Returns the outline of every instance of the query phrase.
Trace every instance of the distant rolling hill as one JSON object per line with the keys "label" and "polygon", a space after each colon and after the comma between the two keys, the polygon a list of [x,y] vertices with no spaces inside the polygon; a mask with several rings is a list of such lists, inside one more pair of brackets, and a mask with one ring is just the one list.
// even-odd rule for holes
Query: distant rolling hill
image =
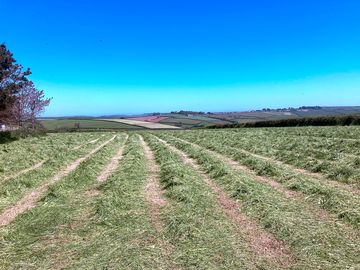
{"label": "distant rolling hill", "polygon": [[44,118],[40,119],[43,125],[49,130],[72,130],[76,129],[89,130],[120,130],[143,129],[181,128],[186,129],[207,127],[211,126],[264,121],[287,119],[297,119],[307,117],[330,116],[355,115],[360,114],[360,106],[325,107],[311,106],[297,108],[269,109],[241,112],[208,112],[210,113],[187,111],[182,111],[167,113],[157,113],[131,116],[121,115],[117,115],[98,117],[74,116],[76,117],[60,117]]}

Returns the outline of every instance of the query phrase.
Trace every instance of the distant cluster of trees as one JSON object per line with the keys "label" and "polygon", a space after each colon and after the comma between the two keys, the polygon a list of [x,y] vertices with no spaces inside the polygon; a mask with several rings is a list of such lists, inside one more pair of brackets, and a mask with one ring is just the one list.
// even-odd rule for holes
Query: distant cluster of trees
{"label": "distant cluster of trees", "polygon": [[210,112],[206,113],[201,111],[191,111],[181,110],[179,111],[172,111],[171,114],[175,114],[188,115],[198,115],[213,114]]}
{"label": "distant cluster of trees", "polygon": [[5,124],[20,129],[30,129],[35,130],[38,125],[37,118],[50,103],[50,99],[46,98],[43,91],[36,88],[33,82],[28,77],[31,73],[29,68],[24,70],[22,65],[18,64],[14,58],[12,53],[8,50],[5,44],[0,44],[0,124]]}
{"label": "distant cluster of trees", "polygon": [[231,124],[212,126],[208,128],[238,128],[261,127],[284,127],[307,126],[333,126],[340,125],[338,126],[355,125],[360,125],[360,115],[350,115],[346,116],[331,116],[317,117],[299,118],[289,119],[273,120],[253,122],[235,124]]}
{"label": "distant cluster of trees", "polygon": [[323,108],[320,106],[300,106],[302,107],[294,108],[295,107],[282,108],[272,109],[268,108],[264,108],[260,110],[256,110],[252,112],[269,112],[273,111],[282,112],[296,111],[303,110],[319,110]]}
{"label": "distant cluster of trees", "polygon": [[[249,112],[269,112],[273,111],[282,112],[296,111],[301,110],[319,110],[323,108],[320,106],[300,106],[302,107],[294,108],[295,107],[282,108],[272,109],[268,108],[264,108],[260,110],[253,110]],[[172,111],[171,114],[191,115],[214,115],[214,113],[210,112],[194,111],[181,110],[177,111]],[[234,112],[221,112],[221,114],[229,115],[234,114]],[[158,113],[154,113],[151,115],[155,115]]]}

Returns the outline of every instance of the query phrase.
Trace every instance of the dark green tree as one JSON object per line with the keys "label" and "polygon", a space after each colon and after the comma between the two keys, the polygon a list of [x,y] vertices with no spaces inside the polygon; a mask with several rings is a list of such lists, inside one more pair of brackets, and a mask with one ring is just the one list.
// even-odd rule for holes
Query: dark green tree
{"label": "dark green tree", "polygon": [[0,122],[11,123],[13,119],[11,110],[16,100],[16,95],[21,88],[28,82],[27,76],[31,74],[30,69],[23,70],[23,66],[17,63],[13,56],[13,54],[7,49],[5,44],[0,44]]}

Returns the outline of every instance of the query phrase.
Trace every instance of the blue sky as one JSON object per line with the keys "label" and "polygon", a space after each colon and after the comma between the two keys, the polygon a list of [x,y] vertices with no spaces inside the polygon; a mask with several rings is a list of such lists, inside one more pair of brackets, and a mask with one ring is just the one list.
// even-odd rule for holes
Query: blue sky
{"label": "blue sky", "polygon": [[224,0],[212,1],[180,0],[84,1],[0,0],[0,7],[3,26],[0,35],[0,42],[5,42],[20,63],[34,71],[31,77],[38,87],[43,89],[53,100],[45,116],[76,115],[133,114],[148,112],[163,112],[175,110],[228,111],[308,105],[360,105],[360,1],[356,0],[258,0],[236,1]]}

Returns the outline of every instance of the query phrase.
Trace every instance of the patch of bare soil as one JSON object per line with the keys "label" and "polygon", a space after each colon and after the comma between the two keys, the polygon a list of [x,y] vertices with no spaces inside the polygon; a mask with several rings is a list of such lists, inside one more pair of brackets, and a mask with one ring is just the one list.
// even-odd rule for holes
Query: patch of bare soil
{"label": "patch of bare soil", "polygon": [[217,196],[217,201],[225,213],[237,226],[238,233],[248,241],[249,245],[257,255],[262,257],[271,263],[275,263],[285,267],[289,266],[292,263],[293,259],[289,251],[286,249],[284,244],[273,235],[262,229],[258,223],[241,212],[241,204],[231,198],[201,170],[200,166],[196,162],[196,161],[180,150],[157,137],[157,139],[163,143],[182,158],[183,162],[192,166],[201,176],[205,182]]}
{"label": "patch of bare soil", "polygon": [[160,169],[159,165],[156,163],[155,158],[149,146],[144,140],[142,136],[139,136],[141,144],[144,150],[144,154],[147,162],[148,172],[148,181],[144,191],[146,200],[149,206],[149,214],[150,220],[158,235],[154,236],[153,240],[154,244],[158,244],[162,249],[170,269],[183,269],[174,263],[170,256],[174,252],[175,248],[173,245],[159,237],[163,230],[165,225],[160,216],[161,211],[161,207],[167,204],[167,202],[163,196],[163,193],[160,186],[160,176],[159,178]]}
{"label": "patch of bare soil", "polygon": [[125,144],[128,138],[128,135],[126,135],[125,141],[119,149],[117,153],[112,158],[108,165],[102,171],[97,178],[98,181],[101,182],[105,182],[116,169],[117,168],[122,157]]}
{"label": "patch of bare soil", "polygon": [[106,145],[112,141],[117,137],[115,136],[110,139],[94,149],[84,156],[78,159],[74,162],[66,167],[51,179],[24,196],[24,197],[15,204],[4,210],[0,215],[0,226],[4,226],[10,223],[20,214],[36,206],[36,202],[41,198],[42,194],[48,190],[49,186],[53,184],[69,174],[77,168],[80,164],[88,159]]}
{"label": "patch of bare soil", "polygon": [[95,139],[91,141],[89,141],[89,144],[93,144],[97,142],[100,138],[96,138],[98,139]]}
{"label": "patch of bare soil", "polygon": [[25,174],[31,171],[41,168],[43,165],[48,159],[41,161],[37,163],[30,167],[20,171],[13,175],[11,175],[9,176],[4,178],[3,181],[4,182],[17,177],[21,175]]}
{"label": "patch of bare soil", "polygon": [[140,135],[140,141],[142,146],[144,150],[145,157],[147,161],[148,171],[149,172],[148,177],[148,182],[145,188],[145,196],[150,208],[149,215],[150,213],[150,218],[154,227],[158,232],[162,231],[164,225],[160,218],[160,207],[166,204],[166,200],[163,198],[161,189],[159,183],[160,182],[159,175],[160,169],[158,165],[155,160],[154,156],[151,150],[147,144]]}

